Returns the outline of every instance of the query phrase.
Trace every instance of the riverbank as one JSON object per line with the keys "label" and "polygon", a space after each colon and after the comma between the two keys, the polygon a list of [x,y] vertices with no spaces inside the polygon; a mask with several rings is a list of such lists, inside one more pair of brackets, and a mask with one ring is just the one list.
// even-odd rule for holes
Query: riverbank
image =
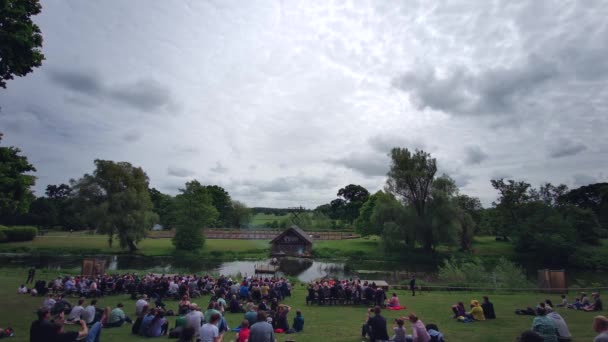
{"label": "riverbank", "polygon": [[[428,292],[412,297],[405,291],[397,291],[402,303],[408,307],[406,311],[393,312],[385,310],[383,313],[390,327],[395,317],[415,312],[425,324],[436,323],[449,341],[465,341],[512,342],[521,331],[531,328],[532,316],[515,316],[514,311],[518,308],[532,306],[546,298],[551,298],[556,303],[559,296],[533,293],[503,294],[490,295],[494,303],[498,319],[466,324],[458,323],[451,319],[450,305],[458,301],[467,302],[471,299],[480,299],[486,293],[474,292]],[[293,296],[286,299],[285,303],[293,308],[302,310],[306,322],[304,332],[293,336],[299,342],[333,341],[342,342],[361,342],[360,328],[365,316],[365,306],[304,306],[305,288],[302,284],[295,284]],[[25,342],[29,340],[29,326],[34,317],[33,313],[42,302],[43,298],[15,294],[18,286],[27,276],[27,270],[0,269],[0,301],[8,310],[0,310],[0,327],[10,326],[16,330],[16,337],[9,340],[16,342]],[[576,341],[590,341],[595,336],[591,326],[595,313],[589,313],[572,310],[558,309],[566,321]],[[102,341],[141,341],[145,339],[130,335],[130,325],[119,328],[102,330]],[[129,300],[127,295],[105,297],[99,300],[99,306],[114,306],[119,302],[125,303],[125,312],[131,316],[134,309],[134,301]],[[227,314],[227,319],[230,327],[236,327],[243,317],[241,314]],[[37,272],[37,278],[48,279],[54,278],[57,274],[50,271]],[[167,301],[168,308],[176,311],[177,301]],[[200,304],[208,301],[208,296],[194,300]],[[230,333],[225,340],[229,341],[234,339],[234,334]],[[171,328],[175,323],[175,318],[169,318]],[[289,314],[290,324],[294,314]],[[570,293],[570,300],[576,294]],[[281,342],[287,336],[280,336]],[[409,323],[406,327],[410,333]]]}

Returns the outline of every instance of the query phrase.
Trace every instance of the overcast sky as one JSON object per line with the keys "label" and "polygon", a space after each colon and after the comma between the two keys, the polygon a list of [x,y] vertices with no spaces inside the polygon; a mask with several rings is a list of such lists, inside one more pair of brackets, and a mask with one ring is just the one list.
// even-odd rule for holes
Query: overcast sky
{"label": "overcast sky", "polygon": [[94,158],[130,162],[145,169],[153,187],[173,195],[188,179],[224,186],[234,198],[253,206],[286,207],[300,205],[311,207],[333,200],[338,189],[350,183],[361,184],[372,192],[384,187],[390,147],[423,148],[437,158],[440,169],[455,178],[463,193],[480,197],[487,206],[497,197],[489,179],[501,177],[526,180],[537,186],[544,181],[577,186],[608,179],[608,1],[513,1],[372,1],[228,1],[130,0],[78,1],[46,0],[41,14],[35,18],[43,33],[46,61],[33,74],[9,82],[6,90],[0,89],[0,130],[6,135],[2,143],[20,147],[37,169],[37,194],[42,194],[47,184],[61,183],[93,171]]}

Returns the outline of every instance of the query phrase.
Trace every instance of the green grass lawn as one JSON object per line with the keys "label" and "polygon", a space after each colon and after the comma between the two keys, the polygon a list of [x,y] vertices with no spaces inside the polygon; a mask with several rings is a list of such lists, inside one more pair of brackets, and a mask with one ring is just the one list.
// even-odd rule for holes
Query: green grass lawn
{"label": "green grass lawn", "polygon": [[[532,320],[532,316],[518,316],[513,313],[516,308],[531,306],[549,296],[556,303],[558,296],[532,293],[520,294],[489,294],[494,303],[498,319],[466,324],[454,322],[451,318],[450,306],[457,301],[467,302],[471,299],[481,299],[482,293],[461,292],[457,293],[441,292],[426,292],[413,297],[402,291],[397,291],[402,303],[408,306],[408,310],[396,312],[382,311],[389,323],[398,316],[416,312],[425,324],[436,323],[449,341],[514,341],[519,332],[529,328]],[[303,285],[297,283],[293,296],[284,302],[294,309],[301,309],[305,318],[305,331],[293,336],[299,342],[335,341],[356,342],[362,341],[360,334],[360,327],[364,320],[366,308],[359,306],[304,306],[305,289]],[[9,326],[15,328],[17,336],[8,340],[17,342],[29,340],[29,324],[34,318],[34,312],[42,302],[43,298],[17,295],[16,289],[26,276],[26,270],[0,269],[0,302],[2,306],[0,313],[0,327]],[[568,324],[575,341],[590,341],[595,335],[591,327],[594,314],[562,309],[558,309]],[[102,330],[102,341],[139,341],[145,339],[130,335],[130,325],[119,328],[107,329]],[[103,298],[99,301],[100,306],[113,306],[120,302],[124,303],[127,314],[132,314],[135,304],[124,295]],[[235,327],[244,317],[239,314],[226,314],[230,327]],[[36,275],[48,279],[55,275],[50,271],[41,271]],[[167,301],[168,308],[176,311],[177,302]],[[210,297],[205,297],[194,300],[199,304],[206,304]],[[229,333],[223,341],[234,341],[234,333]],[[279,335],[279,341],[284,341],[287,335]],[[171,327],[176,320],[170,317]],[[290,313],[290,323],[294,317]],[[412,330],[406,325],[408,332]]]}
{"label": "green grass lawn", "polygon": [[279,223],[283,220],[289,218],[289,215],[282,215],[278,216],[271,214],[270,214],[259,213],[254,215],[251,219],[250,224],[253,226],[259,226],[269,224],[273,222],[273,221],[277,221],[277,223]]}

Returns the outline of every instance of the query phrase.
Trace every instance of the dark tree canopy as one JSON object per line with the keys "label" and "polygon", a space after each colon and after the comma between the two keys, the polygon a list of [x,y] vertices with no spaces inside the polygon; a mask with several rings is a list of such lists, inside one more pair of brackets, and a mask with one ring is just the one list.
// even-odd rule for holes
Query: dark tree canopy
{"label": "dark tree canopy", "polygon": [[[26,213],[30,205],[35,198],[31,189],[35,184],[35,177],[27,173],[36,171],[33,165],[30,164],[25,156],[21,155],[20,149],[13,147],[2,147],[0,149],[0,217],[3,221],[8,220],[12,216]],[[3,135],[0,132],[0,143]]]}
{"label": "dark tree canopy", "polygon": [[33,68],[39,67],[44,59],[44,56],[41,51],[43,40],[40,29],[30,18],[41,12],[41,6],[38,0],[0,0],[0,87],[6,88],[6,81],[10,80],[17,76],[21,77],[33,71]]}
{"label": "dark tree canopy", "polygon": [[569,203],[583,209],[588,209],[594,212],[603,229],[608,229],[608,183],[596,183],[574,189],[568,192],[561,197],[562,201]]}
{"label": "dark tree canopy", "polygon": [[211,196],[213,205],[219,213],[217,220],[214,225],[220,227],[232,227],[235,222],[233,218],[233,207],[231,198],[228,192],[223,188],[219,186],[215,185],[207,185],[206,188],[208,192]]}
{"label": "dark tree canopy", "polygon": [[217,220],[219,214],[217,210],[213,205],[213,199],[208,188],[201,185],[198,181],[195,180],[187,182],[184,189],[180,189],[180,193],[175,197],[173,209],[175,220],[176,233],[173,239],[174,246],[179,250],[192,251],[196,251],[202,248],[204,243],[203,229]]}

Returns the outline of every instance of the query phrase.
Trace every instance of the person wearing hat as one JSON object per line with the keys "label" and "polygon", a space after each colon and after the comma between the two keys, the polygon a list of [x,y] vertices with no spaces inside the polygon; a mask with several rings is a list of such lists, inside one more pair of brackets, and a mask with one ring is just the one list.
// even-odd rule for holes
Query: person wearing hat
{"label": "person wearing hat", "polygon": [[485,320],[484,312],[478,301],[479,300],[472,300],[470,304],[471,308],[471,311],[466,314],[465,316],[471,319],[478,320]]}
{"label": "person wearing hat", "polygon": [[599,293],[592,293],[592,298],[594,298],[594,303],[585,307],[583,310],[591,312],[592,311],[602,311],[603,309],[603,304],[600,298],[600,297]]}

